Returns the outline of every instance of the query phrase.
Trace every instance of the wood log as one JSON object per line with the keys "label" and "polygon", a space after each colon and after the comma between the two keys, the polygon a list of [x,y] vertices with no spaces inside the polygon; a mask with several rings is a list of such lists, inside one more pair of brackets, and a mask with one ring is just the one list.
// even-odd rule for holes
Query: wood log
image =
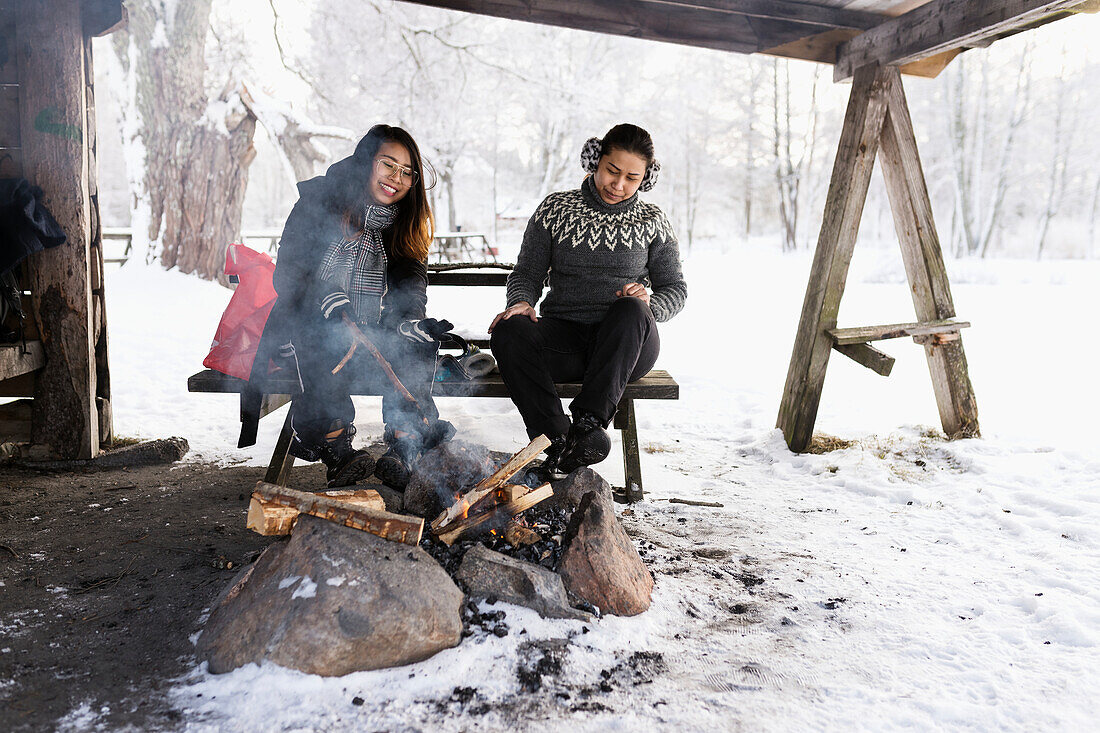
{"label": "wood log", "polygon": [[[289,507],[274,503],[253,495],[250,504],[247,517],[247,528],[265,536],[286,535],[290,533],[300,512],[296,507]],[[361,490],[339,490],[318,494],[349,505],[385,512],[385,504],[378,492],[370,489]]]}
{"label": "wood log", "polygon": [[433,531],[437,531],[441,528],[453,522],[485,496],[500,486],[526,465],[552,443],[544,434],[534,439],[524,448],[509,459],[501,468],[480,482],[453,505],[439,515],[431,524]]}
{"label": "wood log", "polygon": [[508,523],[504,531],[504,535],[507,542],[515,547],[528,546],[541,541],[541,537],[538,533],[527,527],[518,523],[513,520]]}
{"label": "wood log", "polygon": [[501,505],[495,510],[478,515],[469,517],[445,526],[441,533],[437,532],[437,536],[439,540],[450,546],[462,536],[476,529],[481,528],[495,520],[503,520],[516,515],[532,507],[553,495],[553,488],[547,483],[513,501]]}
{"label": "wood log", "polygon": [[295,508],[301,513],[318,517],[376,535],[385,539],[415,546],[419,543],[423,529],[423,519],[355,506],[320,495],[295,490],[260,481],[256,485],[253,496],[278,505]]}

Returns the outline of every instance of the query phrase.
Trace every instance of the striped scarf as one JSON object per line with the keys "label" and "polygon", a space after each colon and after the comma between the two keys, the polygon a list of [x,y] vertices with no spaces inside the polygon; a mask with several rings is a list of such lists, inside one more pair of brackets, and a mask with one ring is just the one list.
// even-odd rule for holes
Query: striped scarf
{"label": "striped scarf", "polygon": [[397,205],[368,204],[364,210],[364,228],[351,239],[340,238],[331,243],[322,261],[321,278],[347,293],[356,322],[363,323],[376,323],[380,320],[382,299],[386,291],[387,258],[381,233],[395,221],[398,211]]}

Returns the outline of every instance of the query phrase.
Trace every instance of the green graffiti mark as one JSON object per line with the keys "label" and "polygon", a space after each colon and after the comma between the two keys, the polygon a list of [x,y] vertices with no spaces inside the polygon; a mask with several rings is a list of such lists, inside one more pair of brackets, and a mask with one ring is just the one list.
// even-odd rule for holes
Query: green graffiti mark
{"label": "green graffiti mark", "polygon": [[34,129],[38,131],[68,139],[79,143],[83,142],[82,128],[78,126],[56,121],[59,114],[57,108],[49,107],[41,110],[37,115],[34,122]]}

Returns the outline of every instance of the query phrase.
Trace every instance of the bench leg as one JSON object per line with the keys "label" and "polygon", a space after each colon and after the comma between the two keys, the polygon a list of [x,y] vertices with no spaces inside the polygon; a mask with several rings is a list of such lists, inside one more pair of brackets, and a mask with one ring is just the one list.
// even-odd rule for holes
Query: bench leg
{"label": "bench leg", "polygon": [[291,425],[291,414],[289,410],[278,439],[268,468],[264,478],[265,482],[282,486],[285,485],[287,475],[294,462],[294,456],[289,454],[289,448],[293,432]]}
{"label": "bench leg", "polygon": [[620,430],[622,439],[625,487],[627,501],[632,503],[639,501],[643,498],[643,488],[640,461],[640,455],[635,412],[634,407],[634,400],[630,398],[625,398],[620,401],[614,420],[614,427]]}

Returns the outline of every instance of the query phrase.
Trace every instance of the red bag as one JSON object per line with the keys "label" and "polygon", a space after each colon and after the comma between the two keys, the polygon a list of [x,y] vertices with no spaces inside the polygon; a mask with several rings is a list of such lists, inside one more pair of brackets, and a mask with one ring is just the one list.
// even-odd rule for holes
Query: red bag
{"label": "red bag", "polygon": [[209,353],[203,362],[204,366],[241,379],[249,379],[259,343],[268,317],[277,297],[273,284],[274,262],[270,255],[258,252],[239,244],[229,244],[226,253],[225,272],[232,282],[235,278],[239,283],[220,321]]}

